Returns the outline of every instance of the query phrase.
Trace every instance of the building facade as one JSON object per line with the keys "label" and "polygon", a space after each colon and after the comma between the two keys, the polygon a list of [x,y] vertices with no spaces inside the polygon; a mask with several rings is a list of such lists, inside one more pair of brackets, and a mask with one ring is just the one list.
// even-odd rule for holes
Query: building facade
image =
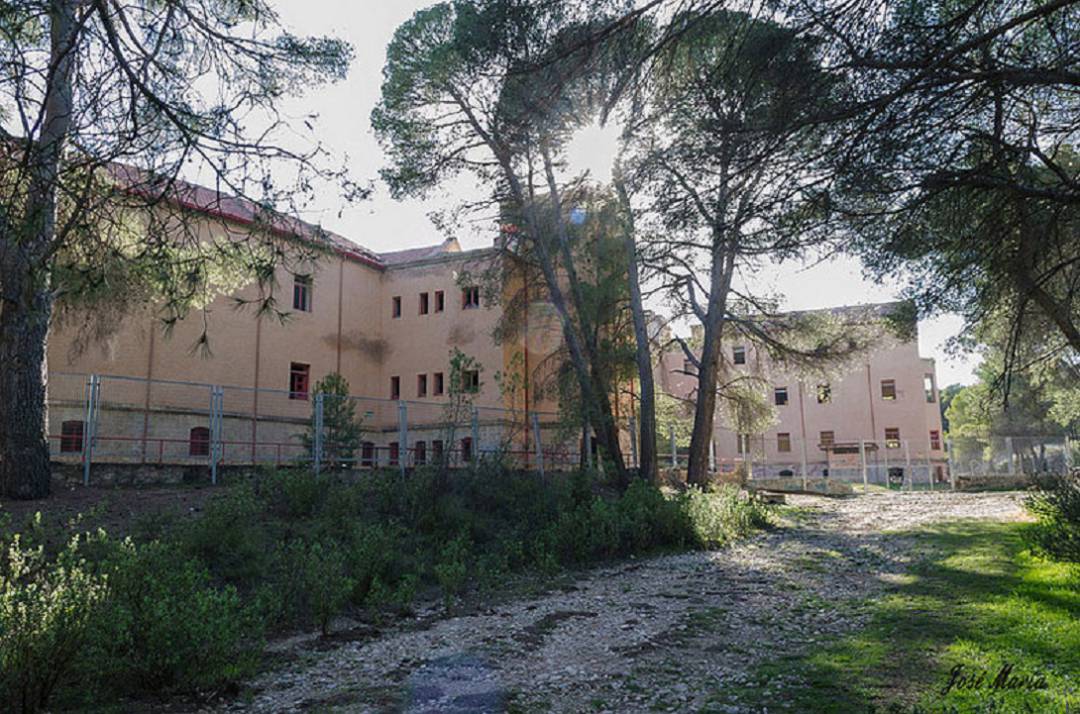
{"label": "building facade", "polygon": [[[940,483],[948,480],[948,460],[945,452],[934,359],[920,357],[915,324],[904,338],[897,336],[883,325],[871,350],[827,379],[808,379],[772,365],[766,353],[751,343],[737,339],[724,342],[724,362],[731,376],[754,375],[766,384],[766,395],[775,413],[775,421],[764,433],[740,434],[732,429],[722,413],[718,413],[714,434],[714,451],[717,468],[731,468],[735,464],[746,463],[756,475],[773,477],[786,476],[828,477],[861,480],[865,469],[867,480],[874,483]],[[661,388],[676,396],[692,400],[696,382],[681,350],[669,350],[663,354],[657,376]],[[862,313],[884,313],[895,305],[887,304],[856,307]]]}
{"label": "building facade", "polygon": [[[104,342],[79,350],[75,329],[60,323],[53,331],[48,349],[50,424],[53,452],[60,460],[82,458],[88,423],[92,423],[94,457],[117,462],[206,463],[211,440],[223,450],[215,456],[222,463],[284,463],[306,458],[303,436],[313,416],[310,395],[316,383],[333,372],[347,379],[364,425],[365,445],[356,458],[364,464],[420,463],[447,449],[465,457],[474,449],[533,453],[538,429],[549,463],[577,457],[580,434],[570,435],[557,423],[557,404],[537,397],[541,366],[561,345],[560,323],[544,301],[529,303],[520,337],[492,339],[501,316],[499,304],[470,279],[502,259],[495,248],[463,251],[454,239],[422,248],[379,254],[305,224],[290,222],[286,229],[301,239],[319,237],[331,250],[301,270],[279,268],[276,278],[278,297],[289,314],[285,321],[236,309],[234,297],[254,299],[254,287],[215,300],[206,310],[178,322],[166,338],[150,309],[124,320]],[[904,458],[944,466],[933,362],[918,356],[916,342],[884,341],[862,367],[827,386],[807,385],[779,372],[771,373],[779,422],[765,434],[739,436],[719,426],[714,439],[719,468],[740,460],[759,463],[768,472],[823,475],[851,461],[850,448],[862,442],[875,469],[891,456],[892,469]],[[254,208],[235,201],[224,210],[216,197],[187,207],[206,219],[205,231],[244,232]],[[471,416],[446,413],[453,352],[467,354],[476,364],[464,378],[476,387],[468,399]],[[692,398],[692,380],[682,373],[680,356],[669,351],[658,361],[658,385],[672,395]],[[728,346],[735,369],[771,371],[751,345]],[[206,331],[210,354],[191,349]],[[88,398],[87,375],[98,375],[96,393]],[[629,431],[634,407],[625,405],[621,417]],[[88,422],[87,402],[96,413]]]}

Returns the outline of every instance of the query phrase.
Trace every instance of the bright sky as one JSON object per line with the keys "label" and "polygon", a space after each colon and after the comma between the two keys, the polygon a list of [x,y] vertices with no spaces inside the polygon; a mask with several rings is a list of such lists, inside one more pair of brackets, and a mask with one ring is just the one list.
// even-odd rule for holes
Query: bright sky
{"label": "bright sky", "polygon": [[[368,117],[379,97],[385,49],[397,26],[419,9],[432,3],[428,0],[274,0],[285,26],[301,34],[333,35],[349,41],[355,49],[355,59],[346,82],[320,88],[287,106],[296,117],[316,112],[318,135],[326,149],[349,157],[354,180],[374,182],[374,195],[370,200],[349,207],[331,190],[320,199],[318,209],[304,216],[375,251],[395,250],[439,242],[444,239],[427,216],[433,210],[450,207],[463,198],[484,196],[484,190],[463,179],[443,188],[441,194],[426,201],[395,202],[376,176],[385,161],[370,126]],[[757,278],[766,290],[783,295],[788,309],[806,309],[894,300],[898,294],[899,285],[879,285],[863,279],[861,267],[857,260],[845,258],[811,267],[787,266],[765,270]],[[943,386],[956,382],[971,383],[975,359],[954,358],[945,353],[944,343],[960,329],[960,320],[952,316],[920,322],[920,348],[924,356],[936,357],[939,383]],[[586,130],[570,154],[574,170],[589,169],[595,178],[605,179],[615,148],[605,132]],[[465,248],[487,245],[492,236],[468,229],[457,236]]]}

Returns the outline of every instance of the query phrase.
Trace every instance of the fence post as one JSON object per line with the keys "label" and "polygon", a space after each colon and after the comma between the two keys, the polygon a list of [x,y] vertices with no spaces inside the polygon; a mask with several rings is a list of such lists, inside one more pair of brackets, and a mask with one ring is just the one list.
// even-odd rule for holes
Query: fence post
{"label": "fence post", "polygon": [[949,471],[950,488],[954,491],[956,490],[956,477],[954,469],[951,444],[948,440],[943,443],[946,451],[947,463]]}
{"label": "fence post", "polygon": [[1014,462],[1014,457],[1012,437],[1008,435],[1004,440],[1008,461],[1007,471],[1009,475],[1014,475],[1015,471]]}
{"label": "fence post", "polygon": [[88,486],[95,442],[100,386],[100,376],[91,373],[87,383],[82,455],[83,461],[83,485]]}
{"label": "fence post", "polygon": [[800,436],[801,452],[801,473],[804,491],[808,490],[808,466],[807,441],[805,437]]}
{"label": "fence post", "polygon": [[408,457],[408,438],[407,405],[405,401],[399,399],[398,406],[399,436],[399,451],[398,456],[400,473],[403,477],[406,472],[406,465]]}
{"label": "fence post", "polygon": [[864,493],[866,493],[868,489],[868,481],[867,462],[866,455],[865,440],[860,440],[859,444],[861,464],[862,477],[864,488]]}
{"label": "fence post", "polygon": [[475,405],[472,409],[471,420],[471,436],[472,442],[471,457],[472,463],[478,463],[480,454],[479,423],[479,410]]}
{"label": "fence post", "polygon": [[885,476],[884,482],[887,488],[890,487],[889,462],[888,454],[889,448],[889,444],[887,441],[884,446],[883,452],[883,456]]}
{"label": "fence post", "polygon": [[210,415],[210,447],[209,452],[211,479],[212,485],[217,485],[218,466],[222,456],[222,448],[223,386],[211,386]]}
{"label": "fence post", "polygon": [[545,468],[542,449],[540,430],[539,416],[536,412],[532,412],[532,419],[534,451],[537,465],[541,478],[545,477]]}
{"label": "fence post", "polygon": [[914,478],[911,469],[910,448],[909,450],[910,442],[905,439],[904,444],[905,470],[905,480],[909,486],[909,490],[914,490]]}
{"label": "fence post", "polygon": [[636,420],[632,415],[629,419],[629,437],[632,463],[635,468],[641,468],[638,459],[638,450],[637,437]]}
{"label": "fence post", "polygon": [[676,439],[674,426],[673,424],[669,426],[669,431],[671,455],[671,465],[672,469],[678,469],[677,454]]}
{"label": "fence post", "polygon": [[324,395],[321,391],[315,394],[314,417],[314,436],[312,446],[312,460],[314,473],[318,475],[321,471],[323,451],[323,437]]}
{"label": "fence post", "polygon": [[709,446],[709,469],[711,473],[716,473],[716,458],[715,439],[710,437]]}
{"label": "fence post", "polygon": [[926,454],[926,462],[928,473],[928,480],[930,492],[934,490],[934,479],[930,451],[928,447]]}

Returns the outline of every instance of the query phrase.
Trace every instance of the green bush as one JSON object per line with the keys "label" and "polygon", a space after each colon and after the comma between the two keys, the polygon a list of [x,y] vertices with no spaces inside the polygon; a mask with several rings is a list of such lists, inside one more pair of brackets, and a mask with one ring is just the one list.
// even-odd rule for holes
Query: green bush
{"label": "green bush", "polygon": [[54,560],[46,558],[43,546],[25,546],[19,535],[15,535],[0,558],[0,704],[6,712],[35,712],[46,708],[56,691],[72,671],[89,637],[91,626],[107,593],[105,577],[92,572],[81,555],[78,539],[72,539]]}
{"label": "green bush", "polygon": [[252,673],[258,663],[260,629],[251,612],[244,607],[235,587],[215,588],[204,565],[180,552],[175,546],[154,542],[142,545],[113,541],[113,554],[100,566],[111,586],[92,628],[93,639],[79,662],[83,681],[97,683],[102,689],[114,695],[165,690],[197,691],[234,682]]}
{"label": "green bush", "polygon": [[726,485],[713,492],[692,488],[680,497],[681,506],[688,518],[696,541],[701,547],[716,547],[744,537],[770,524],[767,506],[758,499],[743,493],[738,487]]}
{"label": "green bush", "polygon": [[454,599],[463,590],[468,572],[468,562],[470,547],[466,535],[462,534],[452,540],[444,544],[440,551],[438,559],[433,568],[434,574],[443,592],[446,609],[450,609]]}
{"label": "green bush", "polygon": [[1043,554],[1059,560],[1080,562],[1080,474],[1074,473],[1068,476],[1048,477],[1038,480],[1036,493],[1027,499],[1026,505],[1036,519],[1036,524],[1030,531],[1030,542],[1034,549]]}
{"label": "green bush", "polygon": [[232,488],[225,494],[208,502],[202,515],[186,523],[174,536],[184,553],[203,562],[216,575],[225,581],[241,587],[257,582],[265,576],[272,547],[262,524],[265,506],[246,484]]}
{"label": "green bush", "polygon": [[329,633],[329,628],[333,618],[342,612],[354,589],[354,580],[346,574],[346,558],[344,549],[332,543],[312,542],[296,540],[281,548],[278,565],[278,583],[282,597],[283,619],[296,624],[317,624],[324,635]]}

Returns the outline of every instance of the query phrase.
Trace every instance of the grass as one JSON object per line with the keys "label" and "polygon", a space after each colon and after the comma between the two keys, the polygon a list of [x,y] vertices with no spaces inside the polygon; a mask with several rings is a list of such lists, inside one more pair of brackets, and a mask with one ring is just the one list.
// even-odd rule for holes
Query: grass
{"label": "grass", "polygon": [[[894,585],[881,597],[869,603],[870,621],[864,629],[803,654],[768,661],[757,669],[752,685],[731,693],[760,707],[803,712],[1080,712],[1080,571],[1074,566],[1036,558],[1027,550],[1022,537],[1027,524],[966,522],[921,529],[904,535],[919,537],[926,557],[912,568],[911,576]],[[1012,682],[1028,685],[1013,689],[993,689],[992,682],[1006,665],[1012,665]],[[971,681],[985,675],[978,687],[948,686],[955,672]],[[772,695],[761,695],[771,682]],[[776,695],[778,681],[784,689]],[[714,701],[725,699],[720,691]]]}

